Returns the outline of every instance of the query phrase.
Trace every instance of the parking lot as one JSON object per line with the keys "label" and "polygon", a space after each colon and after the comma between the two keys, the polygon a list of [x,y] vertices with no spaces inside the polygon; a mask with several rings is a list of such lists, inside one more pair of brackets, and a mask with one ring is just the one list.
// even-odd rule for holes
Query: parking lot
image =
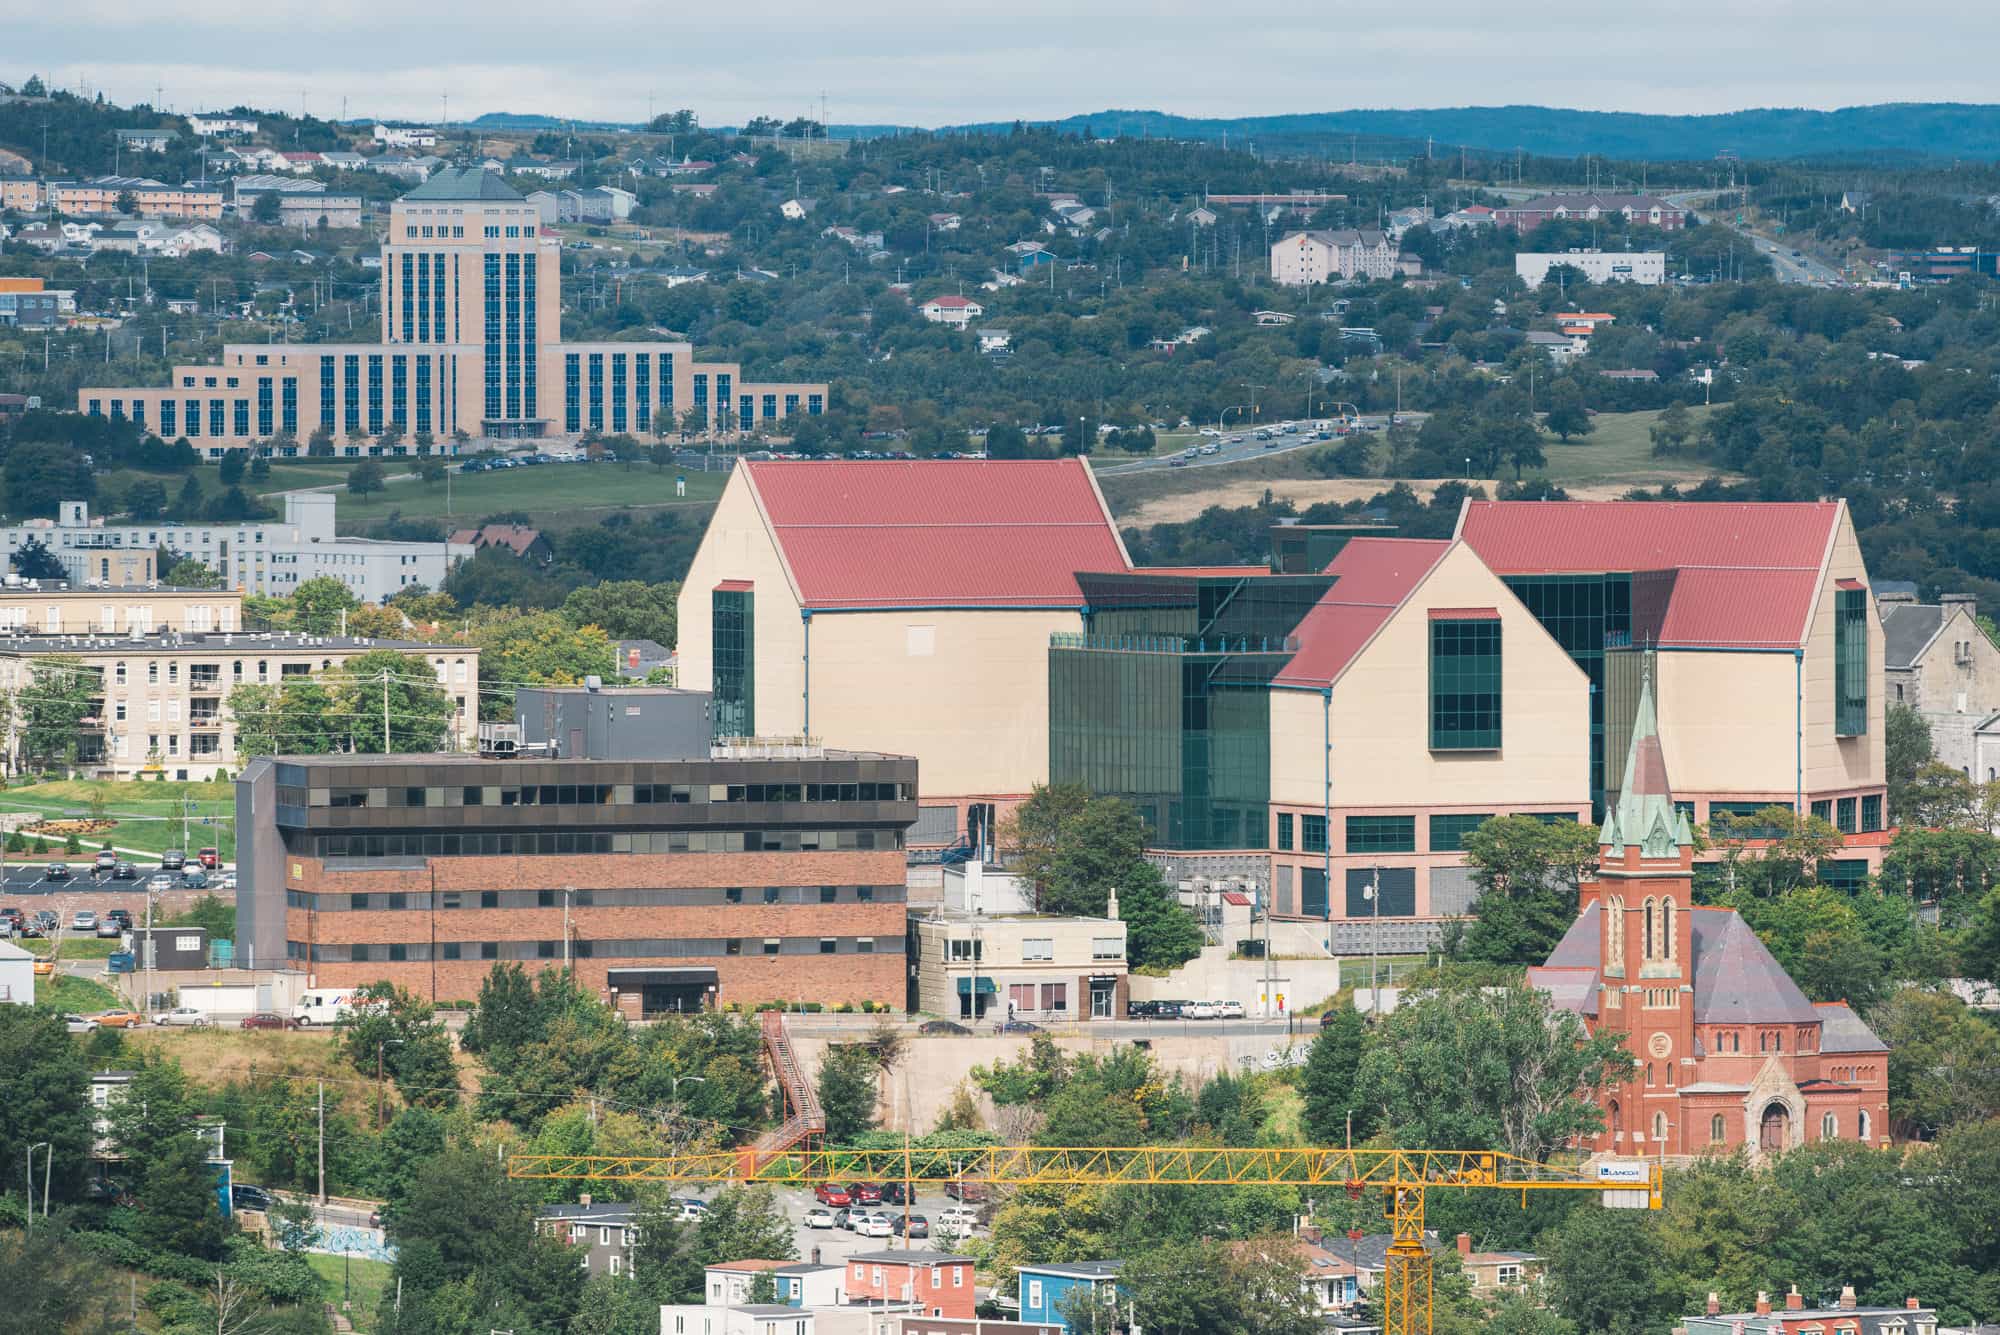
{"label": "parking lot", "polygon": [[[51,879],[48,874],[49,862],[4,866],[4,881],[0,883],[0,896],[85,895],[97,892],[117,892],[134,893],[146,890],[155,877],[163,875],[173,877],[173,885],[151,887],[155,890],[206,889],[212,890],[233,889],[233,870],[226,866],[206,873],[206,886],[187,886],[178,874],[168,872],[157,862],[126,858],[136,874],[130,879],[114,879],[110,873],[97,871],[93,865],[93,853],[77,854],[66,863],[70,874],[65,878]],[[228,884],[217,884],[227,878]]]}
{"label": "parking lot", "polygon": [[[806,1227],[803,1221],[807,1212],[818,1205],[811,1188],[781,1188],[775,1193],[786,1216],[793,1222],[797,1255],[804,1260],[814,1259],[841,1264],[854,1254],[890,1250],[946,1250],[945,1241],[936,1236],[935,1229],[942,1210],[961,1204],[945,1195],[941,1187],[919,1184],[909,1213],[922,1215],[933,1225],[932,1237],[919,1237],[906,1243],[902,1237],[868,1238],[841,1228],[823,1229]],[[981,1223],[973,1236],[983,1237],[990,1206],[970,1206],[980,1214]],[[903,1213],[903,1206],[885,1205],[863,1207],[896,1217]],[[684,1194],[713,1196],[712,1187]]]}

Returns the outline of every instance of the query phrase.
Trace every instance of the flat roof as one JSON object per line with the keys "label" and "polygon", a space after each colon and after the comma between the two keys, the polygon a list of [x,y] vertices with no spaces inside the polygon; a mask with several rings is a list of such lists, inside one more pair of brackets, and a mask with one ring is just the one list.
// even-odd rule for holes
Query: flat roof
{"label": "flat roof", "polygon": [[152,632],[140,635],[0,635],[0,653],[95,655],[113,655],[137,653],[183,653],[197,656],[225,651],[291,651],[332,649],[347,651],[390,649],[402,651],[441,651],[477,654],[478,648],[472,645],[336,636],[314,636],[296,632]]}
{"label": "flat roof", "polygon": [[257,758],[280,764],[334,768],[361,768],[378,766],[445,765],[494,770],[502,766],[677,764],[724,762],[778,762],[793,764],[811,761],[914,761],[914,757],[896,754],[823,749],[808,755],[748,755],[731,748],[716,748],[723,752],[682,756],[606,758],[600,757],[553,757],[530,754],[501,757],[487,757],[464,752],[373,753],[334,753],[322,755],[277,755]]}
{"label": "flat roof", "polygon": [[39,580],[0,585],[0,596],[11,594],[42,597],[54,595],[101,597],[161,594],[204,594],[241,599],[244,591],[233,588],[208,588],[154,584],[112,586],[80,584],[56,580]]}

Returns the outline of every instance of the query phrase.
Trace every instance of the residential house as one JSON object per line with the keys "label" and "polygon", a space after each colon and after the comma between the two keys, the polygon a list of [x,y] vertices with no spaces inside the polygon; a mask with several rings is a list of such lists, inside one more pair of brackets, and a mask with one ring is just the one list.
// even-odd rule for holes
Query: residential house
{"label": "residential house", "polygon": [[507,524],[490,524],[475,528],[455,530],[447,540],[450,545],[469,545],[476,549],[492,547],[505,550],[518,557],[538,565],[548,565],[553,559],[553,548],[538,529]]}
{"label": "residential house", "polygon": [[978,330],[979,349],[983,353],[1000,354],[1011,350],[1011,332],[1004,328],[986,327]]}
{"label": "residential house", "polygon": [[284,169],[295,174],[309,174],[321,165],[320,154],[315,151],[283,151],[279,155],[283,161]]}
{"label": "residential house", "polygon": [[434,128],[419,126],[392,126],[377,122],[373,129],[373,138],[375,142],[389,148],[432,148],[438,143],[439,136]]}
{"label": "residential house", "polygon": [[971,1318],[975,1312],[974,1262],[971,1256],[918,1249],[859,1252],[848,1257],[846,1291],[850,1302],[911,1302],[932,1316]]}
{"label": "residential house", "polygon": [[146,177],[104,176],[84,181],[51,183],[50,206],[58,213],[69,215],[106,215],[121,212],[121,201],[130,200],[132,209],[142,217],[220,220],[224,198],[220,189],[189,183],[176,187]]}
{"label": "residential house", "polygon": [[1659,379],[1658,373],[1650,368],[1629,368],[1625,369],[1600,369],[1597,373],[1600,377],[1615,381],[1639,383],[1656,383]]}
{"label": "residential house", "polygon": [[165,152],[172,140],[175,132],[169,128],[162,127],[149,129],[124,129],[114,130],[114,137],[124,150],[138,152]]}
{"label": "residential house", "polygon": [[1687,225],[1688,211],[1651,194],[1613,194],[1587,192],[1549,194],[1518,203],[1510,203],[1494,210],[1492,217],[1495,225],[1529,232],[1549,221],[1593,221],[1615,217],[1627,223],[1648,225],[1667,230],[1678,230]]}
{"label": "residential house", "polygon": [[1361,277],[1389,279],[1396,271],[1398,251],[1394,240],[1384,231],[1373,229],[1348,229],[1336,231],[1300,231],[1284,236],[1272,245],[1270,259],[1272,280],[1282,285],[1308,285]]}
{"label": "residential house", "polygon": [[1416,226],[1429,224],[1433,217],[1433,211],[1428,205],[1405,208],[1391,211],[1384,220],[1384,229],[1392,239],[1399,241],[1407,231]]}
{"label": "residential house", "polygon": [[1471,1235],[1460,1232],[1455,1240],[1461,1266],[1475,1294],[1490,1297],[1526,1288],[1539,1276],[1544,1260],[1536,1253],[1513,1250],[1490,1251],[1474,1249]]}
{"label": "residential house", "polygon": [[1457,230],[1473,227],[1493,225],[1493,209],[1483,205],[1471,205],[1444,215],[1436,219],[1430,224],[1433,230],[1441,228]]}
{"label": "residential house", "polygon": [[1118,920],[1115,896],[1105,918],[1035,915],[1012,878],[974,861],[953,869],[960,875],[947,877],[942,904],[909,920],[910,1009],[977,1022],[993,1010],[1011,1019],[1058,1023],[1124,1017],[1128,998],[1127,926]]}
{"label": "residential house", "polygon": [[672,178],[697,175],[713,170],[716,165],[712,160],[694,160],[685,156],[678,162],[663,162],[659,168],[659,174]]}
{"label": "residential house", "polygon": [[814,1335],[816,1328],[815,1313],[777,1304],[721,1306],[679,1304],[661,1306],[661,1335]]}
{"label": "residential house", "polygon": [[1843,192],[1838,208],[1845,213],[1859,215],[1864,213],[1872,202],[1872,193],[1864,190],[1848,190]]}
{"label": "residential house", "polygon": [[211,137],[243,137],[254,136],[258,130],[258,123],[255,119],[229,114],[209,114],[191,115],[187,118],[190,131],[198,136]]}
{"label": "residential house", "polygon": [[1189,212],[1187,216],[1190,224],[1197,227],[1211,227],[1218,221],[1218,213],[1204,206],[1197,206]]}
{"label": "residential house", "polygon": [[630,1272],[637,1232],[635,1204],[616,1202],[594,1202],[587,1193],[577,1202],[538,1206],[535,1226],[545,1235],[557,1237],[584,1251],[583,1268],[591,1275],[619,1276]]}
{"label": "residential house", "polygon": [[1253,320],[1258,327],[1281,327],[1293,324],[1297,317],[1294,313],[1272,310],[1258,310],[1253,313]]}
{"label": "residential house", "polygon": [[838,1306],[846,1302],[846,1266],[840,1263],[809,1262],[784,1264],[772,1272],[778,1302],[794,1308],[821,1308]]}
{"label": "residential house", "polygon": [[1072,1330],[1071,1318],[1092,1306],[1113,1310],[1121,1297],[1117,1281],[1123,1269],[1123,1261],[1110,1260],[1015,1267],[1018,1279],[1019,1315],[1024,1322],[1045,1323],[1065,1332]]}
{"label": "residential house", "polygon": [[675,194],[699,198],[706,198],[713,195],[719,187],[714,183],[677,182],[670,183],[670,191]]}
{"label": "residential house", "polygon": [[683,265],[664,268],[656,271],[667,287],[671,288],[690,283],[706,281],[709,271],[700,267]]}
{"label": "residential house", "polygon": [[929,224],[933,231],[950,232],[959,230],[962,224],[962,216],[955,213],[933,213],[928,216]]}
{"label": "residential house", "polygon": [[773,1273],[787,1265],[788,1261],[769,1259],[744,1259],[730,1262],[712,1264],[705,1267],[704,1304],[713,1307],[734,1306],[751,1302],[750,1293],[758,1275]]}
{"label": "residential house", "polygon": [[1559,364],[1566,362],[1582,355],[1587,349],[1587,339],[1581,336],[1558,333],[1551,331],[1528,331],[1523,338],[1529,346],[1538,348]]}
{"label": "residential house", "polygon": [[1929,726],[1935,759],[1981,782],[2000,775],[2000,756],[1975,765],[1975,733],[1980,725],[2000,710],[2000,650],[1979,626],[1977,598],[1968,594],[1942,595],[1935,604],[1919,604],[1913,590],[1877,593],[1884,647],[1884,677],[1887,703],[1914,708]]}
{"label": "residential house", "polygon": [[923,302],[918,309],[927,321],[954,327],[963,328],[984,314],[984,306],[975,301],[958,295],[942,295]]}
{"label": "residential house", "polygon": [[0,327],[49,329],[57,325],[62,311],[62,300],[59,292],[46,289],[40,277],[0,277]]}
{"label": "residential house", "polygon": [[337,170],[349,171],[365,169],[368,159],[361,153],[345,150],[325,151],[320,154],[322,165]]}
{"label": "residential house", "polygon": [[1724,1313],[1716,1294],[1710,1293],[1704,1314],[1685,1317],[1680,1324],[1690,1335],[1938,1335],[1938,1318],[1935,1309],[1923,1305],[1914,1297],[1907,1298],[1901,1307],[1861,1306],[1852,1285],[1844,1285],[1834,1306],[1808,1306],[1795,1284],[1779,1306],[1774,1306],[1769,1293],[1759,1291],[1754,1308],[1748,1312]]}
{"label": "residential house", "polygon": [[653,639],[623,639],[615,642],[618,661],[618,673],[621,678],[643,681],[656,671],[664,669],[670,672],[677,665],[674,652]]}
{"label": "residential house", "polygon": [[33,213],[42,207],[45,195],[43,183],[39,180],[23,176],[0,175],[0,212]]}
{"label": "residential house", "polygon": [[509,174],[534,176],[545,180],[564,180],[574,175],[577,168],[577,163],[544,160],[526,155],[517,155],[498,164],[496,169]]}
{"label": "residential house", "polygon": [[801,199],[795,198],[784,201],[778,210],[785,219],[795,221],[802,220],[816,209],[817,199]]}
{"label": "residential house", "polygon": [[385,153],[366,161],[365,169],[392,176],[417,184],[424,182],[431,174],[444,164],[442,159],[433,155],[409,155]]}

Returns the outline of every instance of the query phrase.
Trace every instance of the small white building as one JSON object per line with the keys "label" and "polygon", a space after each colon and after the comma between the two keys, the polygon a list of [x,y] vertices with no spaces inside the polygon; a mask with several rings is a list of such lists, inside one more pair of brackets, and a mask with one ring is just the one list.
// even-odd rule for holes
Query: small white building
{"label": "small white building", "polygon": [[1664,252],[1606,252],[1590,250],[1573,250],[1559,253],[1523,252],[1516,254],[1516,272],[1527,287],[1534,288],[1545,280],[1550,269],[1563,264],[1580,271],[1593,283],[1623,282],[1644,285],[1659,285],[1666,280],[1666,256]]}
{"label": "small white building", "polygon": [[190,131],[199,136],[239,135],[248,136],[257,134],[258,123],[255,119],[218,113],[207,115],[192,115],[187,118]]}
{"label": "small white building", "polygon": [[0,1004],[31,1006],[35,1000],[33,967],[34,957],[31,953],[7,941],[0,941]]}
{"label": "small white building", "polygon": [[919,306],[919,311],[927,321],[962,328],[983,315],[984,307],[980,303],[961,296],[946,295],[930,299]]}
{"label": "small white building", "polygon": [[401,148],[429,148],[437,145],[438,137],[436,130],[428,127],[402,126],[391,126],[378,122],[373,128],[373,139],[386,147]]}
{"label": "small white building", "polygon": [[661,1335],[814,1335],[816,1318],[813,1312],[776,1304],[713,1306],[694,1304],[662,1305],[661,1312]]}

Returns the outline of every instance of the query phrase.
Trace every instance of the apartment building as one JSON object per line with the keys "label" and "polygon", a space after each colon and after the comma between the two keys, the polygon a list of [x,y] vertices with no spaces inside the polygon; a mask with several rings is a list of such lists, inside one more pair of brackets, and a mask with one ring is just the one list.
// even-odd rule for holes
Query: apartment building
{"label": "apartment building", "polygon": [[130,195],[134,210],[141,217],[212,221],[221,219],[224,199],[221,188],[190,183],[175,186],[145,177],[105,176],[82,181],[51,183],[48,188],[50,206],[56,213],[70,215],[98,215],[124,213],[119,201]]}
{"label": "apartment building", "polygon": [[241,591],[147,586],[115,588],[82,586],[9,577],[0,586],[0,636],[71,636],[231,632],[241,630]]}
{"label": "apartment building", "polygon": [[914,1249],[858,1252],[849,1257],[846,1290],[850,1302],[871,1303],[913,1302],[923,1314],[939,1317],[971,1318],[977,1304],[972,1256]]}
{"label": "apartment building", "polygon": [[538,1206],[536,1213],[536,1229],[545,1235],[557,1237],[583,1252],[582,1266],[589,1275],[623,1276],[631,1273],[632,1255],[637,1239],[636,1217],[639,1208],[631,1203],[595,1202],[587,1192],[577,1204],[565,1203]]}
{"label": "apartment building", "polygon": [[0,176],[0,212],[12,212],[31,213],[41,210],[45,197],[45,186],[39,179],[23,176]]}
{"label": "apartment building", "polygon": [[908,929],[911,976],[909,1010],[973,1021],[989,1016],[1052,1023],[1124,1017],[1128,998],[1127,926],[1114,917],[1091,918],[1025,914],[997,916],[946,907],[912,918]]}
{"label": "apartment building", "polygon": [[581,688],[522,690],[516,703],[517,735],[489,735],[483,755],[320,756],[259,758],[238,781],[239,961],[305,972],[315,985],[350,986],[388,979],[436,1000],[471,1000],[496,961],[518,961],[531,971],[565,965],[629,1018],[774,999],[898,1003],[904,995],[905,887],[904,831],[915,818],[916,764],[911,758],[835,751],[814,745],[750,742],[710,745],[705,693]]}
{"label": "apartment building", "polygon": [[1350,229],[1335,231],[1311,230],[1287,234],[1272,245],[1270,256],[1272,281],[1281,285],[1310,285],[1360,277],[1388,279],[1398,271],[1399,246],[1388,233],[1375,229]]}
{"label": "apartment building", "polygon": [[1550,194],[1496,208],[1492,213],[1492,223],[1527,233],[1549,221],[1595,221],[1615,218],[1624,223],[1651,225],[1666,230],[1679,230],[1688,224],[1689,212],[1651,194],[1620,194],[1584,192]]}
{"label": "apartment building", "polygon": [[[33,680],[37,664],[53,656],[78,659],[98,681],[93,711],[81,721],[77,763],[93,777],[111,779],[160,778],[207,781],[238,770],[243,761],[236,751],[236,722],[226,706],[230,691],[244,684],[272,684],[333,669],[364,653],[387,648],[426,659],[456,706],[450,735],[453,746],[471,747],[477,732],[478,648],[470,646],[304,635],[286,632],[241,633],[218,629],[209,633],[126,629],[113,634],[0,636],[0,690],[14,695]],[[9,723],[6,754],[18,755],[20,720],[18,714]]]}
{"label": "apartment building", "polygon": [[327,492],[287,494],[284,519],[227,523],[186,523],[165,519],[144,523],[110,523],[90,515],[86,501],[61,501],[56,519],[35,519],[0,529],[0,544],[11,561],[30,541],[43,545],[62,566],[72,585],[121,589],[152,584],[162,573],[155,568],[158,549],[198,560],[218,572],[227,588],[278,597],[290,594],[304,581],[319,577],[337,578],[363,602],[378,603],[413,585],[438,589],[454,563],[472,556],[473,548],[465,544],[380,540],[338,536],[335,531],[337,497]]}
{"label": "apartment building", "polygon": [[1595,284],[1622,282],[1644,285],[1660,285],[1666,279],[1666,256],[1664,252],[1606,252],[1594,250],[1574,250],[1561,252],[1519,252],[1515,258],[1517,275],[1527,287],[1535,288],[1545,281],[1550,270],[1558,265],[1580,271],[1588,281]]}
{"label": "apartment building", "polygon": [[[166,440],[181,437],[213,459],[234,448],[268,444],[280,457],[296,456],[316,429],[330,433],[348,457],[408,453],[421,438],[454,452],[456,435],[509,440],[578,436],[587,432],[649,434],[678,428],[692,409],[709,432],[783,431],[786,420],[826,410],[826,384],[747,382],[738,363],[697,363],[689,342],[563,343],[560,326],[560,238],[543,228],[538,210],[492,171],[440,169],[391,205],[387,240],[381,252],[381,321],[376,342],[308,345],[226,344],[220,365],[177,365],[165,387],[86,387],[78,392],[79,411],[137,421]],[[385,447],[379,437],[392,427],[403,439]]]}

